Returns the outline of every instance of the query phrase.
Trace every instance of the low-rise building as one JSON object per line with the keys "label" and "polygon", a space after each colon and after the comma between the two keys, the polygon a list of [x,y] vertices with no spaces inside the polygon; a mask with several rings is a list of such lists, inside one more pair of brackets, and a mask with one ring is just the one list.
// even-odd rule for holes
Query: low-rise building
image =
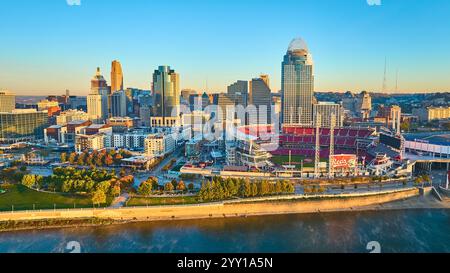
{"label": "low-rise building", "polygon": [[176,144],[176,140],[171,136],[173,135],[161,134],[152,134],[147,136],[145,140],[145,154],[148,156],[153,157],[164,156],[171,153],[175,150]]}
{"label": "low-rise building", "polygon": [[104,142],[105,144],[105,135],[103,134],[87,135],[81,134],[79,134],[75,136],[75,148],[76,152],[80,153],[86,150],[90,150],[91,151],[104,149],[105,147]]}
{"label": "low-rise building", "polygon": [[450,117],[450,107],[430,107],[426,108],[417,108],[412,110],[412,114],[416,116],[418,116],[419,120],[423,122],[427,122],[435,120],[440,120],[449,119]]}
{"label": "low-rise building", "polygon": [[60,113],[56,118],[56,124],[59,125],[65,125],[72,121],[87,121],[89,120],[89,116],[86,112],[77,110],[70,109],[70,110],[65,111]]}
{"label": "low-rise building", "polygon": [[113,117],[109,119],[108,118],[107,124],[112,127],[113,132],[124,132],[134,127],[134,119],[129,117]]}

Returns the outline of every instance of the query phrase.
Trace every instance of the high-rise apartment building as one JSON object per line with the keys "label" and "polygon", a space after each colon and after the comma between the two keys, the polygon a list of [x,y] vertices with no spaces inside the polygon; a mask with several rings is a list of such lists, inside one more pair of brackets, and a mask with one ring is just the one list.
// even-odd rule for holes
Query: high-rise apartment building
{"label": "high-rise apartment building", "polygon": [[313,59],[306,44],[302,39],[298,38],[293,40],[289,46],[286,54],[282,63],[282,116],[282,122],[286,125],[290,124],[311,125],[313,120],[314,77],[313,66]]}
{"label": "high-rise apartment building", "polygon": [[179,74],[175,73],[175,71],[171,70],[169,66],[159,66],[159,68],[154,71],[153,78],[152,86],[153,96],[153,106],[154,116],[162,118],[164,124],[166,118],[177,117],[179,113],[180,97],[179,78]]}
{"label": "high-rise apartment building", "polygon": [[115,92],[120,90],[124,90],[123,81],[123,74],[121,64],[119,61],[115,60],[112,62],[111,73],[111,92]]}
{"label": "high-rise apartment building", "polygon": [[15,108],[15,94],[9,91],[5,90],[0,90],[0,112],[12,112]]}

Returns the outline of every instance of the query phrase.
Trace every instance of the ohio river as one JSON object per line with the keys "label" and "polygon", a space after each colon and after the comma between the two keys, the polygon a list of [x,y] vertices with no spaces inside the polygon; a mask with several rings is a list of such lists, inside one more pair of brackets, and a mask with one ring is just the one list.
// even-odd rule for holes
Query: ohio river
{"label": "ohio river", "polygon": [[55,253],[67,252],[66,247],[68,242],[78,241],[83,253],[161,253],[173,252],[177,253],[220,252],[228,253],[265,252],[370,252],[366,249],[368,242],[377,241],[381,246],[381,252],[450,252],[450,210],[438,209],[436,210],[409,210],[331,213],[295,215],[284,215],[242,218],[139,223],[111,226],[28,231],[0,233],[0,252]]}

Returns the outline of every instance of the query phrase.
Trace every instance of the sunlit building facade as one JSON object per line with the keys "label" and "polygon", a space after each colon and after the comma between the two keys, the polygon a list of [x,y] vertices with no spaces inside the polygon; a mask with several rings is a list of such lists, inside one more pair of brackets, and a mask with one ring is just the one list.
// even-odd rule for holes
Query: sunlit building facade
{"label": "sunlit building facade", "polygon": [[307,45],[302,39],[294,39],[290,44],[287,52],[282,63],[282,123],[285,125],[292,125],[296,124],[301,125],[311,125],[313,120],[314,77],[312,56],[309,52]]}

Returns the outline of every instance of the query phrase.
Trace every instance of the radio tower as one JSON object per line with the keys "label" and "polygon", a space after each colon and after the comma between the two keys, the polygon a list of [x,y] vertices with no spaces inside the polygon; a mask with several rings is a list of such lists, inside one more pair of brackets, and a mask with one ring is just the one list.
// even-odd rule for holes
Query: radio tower
{"label": "radio tower", "polygon": [[316,117],[316,133],[315,154],[315,177],[318,178],[320,174],[320,170],[319,166],[320,162],[320,136],[321,118],[321,114],[319,113],[317,113],[315,119]]}
{"label": "radio tower", "polygon": [[334,132],[336,121],[336,116],[334,113],[331,115],[330,128],[330,143],[329,150],[330,148],[329,155],[329,177],[332,178],[334,174],[334,172],[332,162],[333,164],[332,159],[334,155]]}
{"label": "radio tower", "polygon": [[386,92],[387,86],[387,59],[385,56],[385,60],[384,73],[383,84],[382,89],[383,93]]}

